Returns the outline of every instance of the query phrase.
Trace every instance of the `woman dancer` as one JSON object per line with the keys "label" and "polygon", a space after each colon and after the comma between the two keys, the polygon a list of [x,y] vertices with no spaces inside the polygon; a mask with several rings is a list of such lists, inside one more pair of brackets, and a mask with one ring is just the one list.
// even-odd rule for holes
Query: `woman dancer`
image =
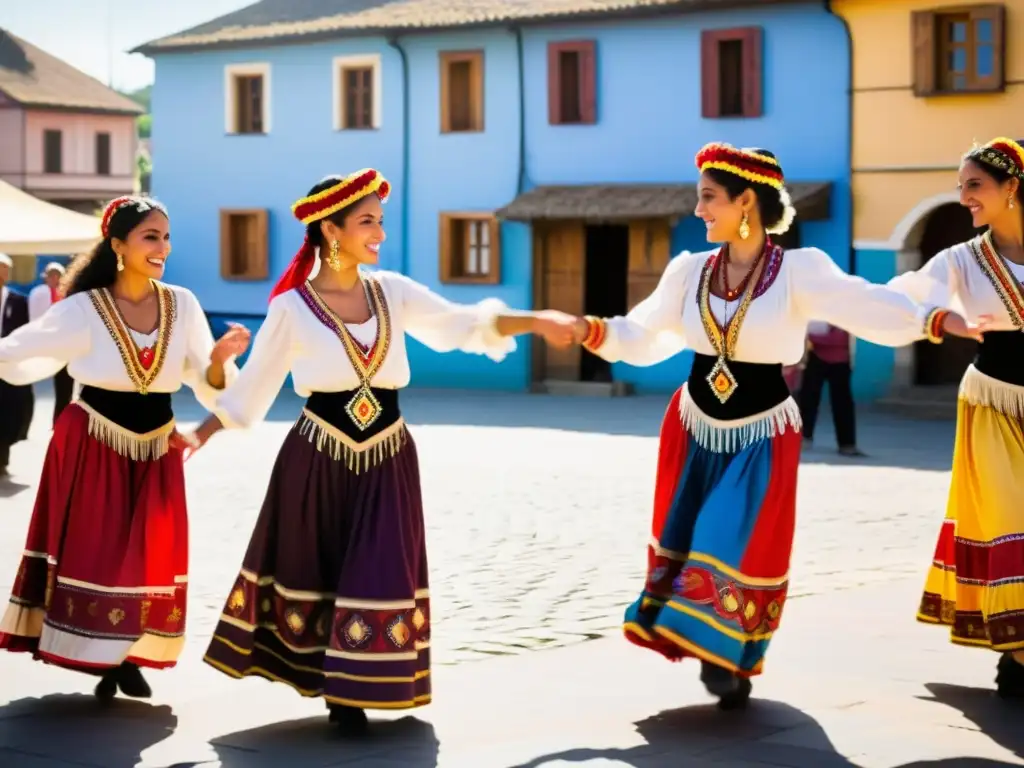
{"label": "woman dancer", "polygon": [[1024,190],[1024,150],[1017,140],[998,138],[965,154],[959,172],[960,203],[970,210],[975,227],[988,227],[983,235],[938,253],[921,270],[896,277],[888,284],[921,302],[964,306],[966,316],[979,319],[985,325],[984,342],[962,379],[959,392],[957,427],[947,510],[917,616],[921,621],[950,627],[952,643],[1000,651],[996,681],[999,694],[1007,698],[1024,698],[1024,420]]}
{"label": "woman dancer", "polygon": [[66,668],[101,675],[95,695],[108,700],[119,690],[127,696],[145,698],[152,694],[138,667],[165,668],[174,666],[184,643],[187,576],[187,518],[182,459],[182,437],[176,433],[170,395],[185,383],[211,408],[218,393],[237,371],[232,359],[248,345],[248,331],[235,327],[215,344],[199,302],[188,290],[158,282],[170,252],[168,214],[162,205],[144,197],[121,197],[109,203],[102,216],[102,240],[90,254],[74,264],[66,277],[67,296],[42,316],[0,341],[0,378],[22,385],[53,376],[65,366],[82,391],[57,419],[47,452],[26,543],[7,611],[0,622],[0,646]]}
{"label": "woman dancer", "polygon": [[702,661],[701,680],[725,709],[744,705],[751,691],[750,677],[760,674],[767,645],[778,627],[787,594],[800,452],[800,414],[784,379],[783,367],[801,360],[808,321],[821,318],[876,343],[897,346],[926,336],[939,340],[942,331],[970,334],[959,315],[928,313],[900,294],[842,272],[824,252],[810,247],[783,252],[767,234],[785,232],[794,217],[778,160],[768,151],[710,143],[695,156],[700,175],[696,213],[707,225],[707,240],[724,244],[718,251],[680,255],[670,263],[654,293],[625,316],[607,320],[591,317],[577,321],[577,336],[587,349],[607,360],[639,365],[654,365],[689,347],[696,353],[689,379],[672,398],[662,425],[647,578],[641,597],[626,610],[624,628],[627,639],[676,660],[692,655]]}
{"label": "woman dancer", "polygon": [[[382,207],[391,187],[376,170],[368,169],[343,177],[327,177],[293,206],[294,215],[307,226],[304,244],[274,290],[267,317],[238,380],[217,402],[226,427],[248,427],[264,417],[290,371],[297,391],[309,399],[281,448],[249,547],[204,660],[234,678],[255,675],[290,685],[303,696],[325,698],[333,721],[350,732],[366,728],[365,709],[410,708],[430,702],[429,643],[431,622],[423,516],[416,447],[403,422],[398,393],[411,380],[404,339],[406,332],[439,352],[459,349],[501,359],[516,346],[511,336],[532,331],[561,347],[572,343],[574,318],[556,313],[511,313],[493,298],[471,307],[452,304],[405,276],[391,272],[361,273],[359,265],[376,263],[384,237]],[[222,425],[213,416],[196,433],[201,445]],[[319,255],[321,263],[315,278],[308,280]]]}

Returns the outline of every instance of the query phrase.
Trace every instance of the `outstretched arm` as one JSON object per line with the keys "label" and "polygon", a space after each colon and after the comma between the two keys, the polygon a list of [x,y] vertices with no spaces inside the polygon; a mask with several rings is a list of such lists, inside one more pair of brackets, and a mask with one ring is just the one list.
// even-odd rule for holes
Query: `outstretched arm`
{"label": "outstretched arm", "polygon": [[87,352],[90,344],[88,327],[79,302],[69,299],[53,306],[36,320],[23,325],[0,341],[0,379],[17,386],[26,385],[52,377],[73,359]]}

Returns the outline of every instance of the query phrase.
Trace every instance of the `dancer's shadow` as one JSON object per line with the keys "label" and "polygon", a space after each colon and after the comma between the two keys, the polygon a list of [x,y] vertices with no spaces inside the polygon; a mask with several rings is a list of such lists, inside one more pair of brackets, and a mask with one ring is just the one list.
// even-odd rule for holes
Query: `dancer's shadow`
{"label": "dancer's shadow", "polygon": [[276,723],[211,739],[210,744],[216,753],[222,768],[279,768],[283,766],[324,765],[329,762],[345,760],[345,764],[376,764],[366,760],[375,760],[409,768],[436,768],[439,744],[432,725],[409,716],[394,720],[371,720],[370,733],[360,738],[346,738],[327,722],[325,716]]}
{"label": "dancer's shadow", "polygon": [[21,493],[30,489],[31,485],[18,482],[8,478],[0,478],[0,498],[11,498]]}
{"label": "dancer's shadow", "polygon": [[613,760],[637,768],[652,768],[685,765],[697,757],[723,765],[741,764],[825,768],[857,768],[855,764],[839,754],[819,724],[803,712],[781,702],[757,699],[743,712],[723,713],[713,705],[692,706],[664,712],[636,723],[637,732],[647,743],[627,749],[575,749],[543,756],[514,768],[538,768],[552,761],[579,763],[600,759]]}
{"label": "dancer's shadow", "polygon": [[34,698],[25,698],[13,701],[0,709],[0,765],[36,764],[35,757],[41,765],[48,758],[58,762],[72,758],[77,762],[109,768],[134,768],[145,750],[169,737],[177,725],[177,717],[169,706],[153,706],[144,702],[117,698],[108,705],[100,705],[93,696],[82,694],[60,694]]}

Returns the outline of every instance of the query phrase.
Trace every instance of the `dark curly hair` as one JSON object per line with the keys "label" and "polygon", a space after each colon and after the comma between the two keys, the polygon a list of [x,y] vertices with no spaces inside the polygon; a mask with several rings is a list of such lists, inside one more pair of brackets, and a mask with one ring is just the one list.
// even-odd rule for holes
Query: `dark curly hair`
{"label": "dark curly hair", "polygon": [[[979,146],[966,153],[963,157],[963,161],[971,161],[983,172],[998,183],[1003,184],[1015,176],[1005,169],[997,167],[984,159],[986,147]],[[1017,176],[1019,183],[1016,190],[1017,209],[1020,216],[1024,221],[1024,178]],[[1024,139],[1016,139],[1017,144],[1024,146]]]}
{"label": "dark curly hair", "polygon": [[[703,171],[711,180],[725,189],[730,199],[734,200],[747,189],[752,189],[756,198],[757,206],[762,223],[769,234],[782,234],[789,230],[796,216],[789,194],[784,188],[780,190],[767,184],[753,182],[740,176],[721,169],[709,168]],[[777,161],[776,156],[768,150],[759,148],[752,148],[745,150]]]}
{"label": "dark curly hair", "polygon": [[167,209],[164,205],[150,198],[142,197],[133,197],[131,201],[115,210],[109,219],[106,236],[98,243],[90,253],[79,256],[73,260],[61,282],[61,289],[65,296],[114,285],[117,275],[117,257],[113,249],[112,239],[124,240],[146,218],[155,210],[159,211],[169,218]]}

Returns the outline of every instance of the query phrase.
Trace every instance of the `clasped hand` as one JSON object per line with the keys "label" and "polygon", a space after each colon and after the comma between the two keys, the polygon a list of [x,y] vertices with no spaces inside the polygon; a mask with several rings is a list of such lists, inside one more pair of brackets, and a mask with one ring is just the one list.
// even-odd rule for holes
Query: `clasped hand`
{"label": "clasped hand", "polygon": [[543,310],[534,314],[534,325],[533,332],[544,339],[551,346],[558,349],[565,349],[573,345],[582,343],[587,334],[587,323],[585,319],[556,310]]}

